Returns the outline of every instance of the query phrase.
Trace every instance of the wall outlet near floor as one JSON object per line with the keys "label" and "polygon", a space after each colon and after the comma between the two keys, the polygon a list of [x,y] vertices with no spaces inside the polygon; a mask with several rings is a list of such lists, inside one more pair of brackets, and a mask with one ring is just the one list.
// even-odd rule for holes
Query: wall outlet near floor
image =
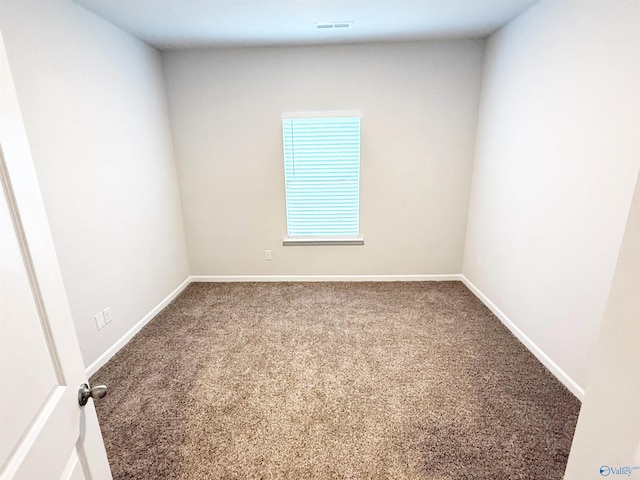
{"label": "wall outlet near floor", "polygon": [[100,330],[106,326],[105,318],[103,310],[94,316],[98,331],[99,330]]}
{"label": "wall outlet near floor", "polygon": [[103,310],[103,311],[105,322],[105,324],[109,324],[112,320],[111,311],[110,312],[110,307],[108,307]]}
{"label": "wall outlet near floor", "polygon": [[265,261],[271,261],[272,259],[272,251],[270,250],[265,250]]}

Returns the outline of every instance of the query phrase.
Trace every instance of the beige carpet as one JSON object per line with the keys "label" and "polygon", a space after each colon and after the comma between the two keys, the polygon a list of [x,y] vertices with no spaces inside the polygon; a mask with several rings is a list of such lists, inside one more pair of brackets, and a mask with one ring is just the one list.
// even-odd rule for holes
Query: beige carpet
{"label": "beige carpet", "polygon": [[192,284],[90,380],[109,385],[109,394],[97,407],[113,472],[116,479],[562,479],[580,404],[460,282],[414,283],[282,283]]}

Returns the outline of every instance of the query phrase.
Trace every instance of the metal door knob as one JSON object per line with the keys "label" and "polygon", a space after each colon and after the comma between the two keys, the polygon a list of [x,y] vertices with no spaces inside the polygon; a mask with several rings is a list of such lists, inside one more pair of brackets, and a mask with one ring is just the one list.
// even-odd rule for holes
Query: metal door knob
{"label": "metal door knob", "polygon": [[85,383],[80,386],[78,394],[78,402],[80,406],[85,406],[89,398],[93,398],[94,400],[102,398],[107,394],[107,387],[104,385],[100,385],[90,388],[88,384]]}

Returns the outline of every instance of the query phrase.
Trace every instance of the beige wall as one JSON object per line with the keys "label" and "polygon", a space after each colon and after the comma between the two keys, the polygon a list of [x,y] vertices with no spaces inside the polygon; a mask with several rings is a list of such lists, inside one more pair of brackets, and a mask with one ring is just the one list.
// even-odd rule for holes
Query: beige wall
{"label": "beige wall", "polygon": [[[85,362],[89,364],[110,347],[187,277],[188,269],[160,58],[156,51],[69,1],[8,0],[0,3],[0,22],[35,164]],[[112,309],[113,322],[99,332],[95,326],[94,314],[108,306]]]}
{"label": "beige wall", "polygon": [[640,162],[640,94],[638,1],[615,0],[607,1],[541,1],[488,40],[463,273],[579,386],[585,387]]}
{"label": "beige wall", "polygon": [[[324,274],[441,274],[460,273],[461,269],[484,43],[469,40],[422,43],[282,48],[220,49],[164,52],[163,58],[192,274],[209,275]],[[357,110],[362,114],[361,161],[361,232],[366,245],[343,247],[282,247],[286,226],[281,130],[281,114],[288,111]],[[264,249],[273,250],[273,262],[264,261]]]}

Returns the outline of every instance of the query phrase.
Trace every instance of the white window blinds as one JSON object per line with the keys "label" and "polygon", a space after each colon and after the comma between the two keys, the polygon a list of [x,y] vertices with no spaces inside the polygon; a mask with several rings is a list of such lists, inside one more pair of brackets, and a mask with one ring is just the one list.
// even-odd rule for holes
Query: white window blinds
{"label": "white window blinds", "polygon": [[355,237],[359,234],[359,182],[360,160],[360,117],[333,117],[329,118],[283,118],[283,137],[288,237],[326,238]]}

